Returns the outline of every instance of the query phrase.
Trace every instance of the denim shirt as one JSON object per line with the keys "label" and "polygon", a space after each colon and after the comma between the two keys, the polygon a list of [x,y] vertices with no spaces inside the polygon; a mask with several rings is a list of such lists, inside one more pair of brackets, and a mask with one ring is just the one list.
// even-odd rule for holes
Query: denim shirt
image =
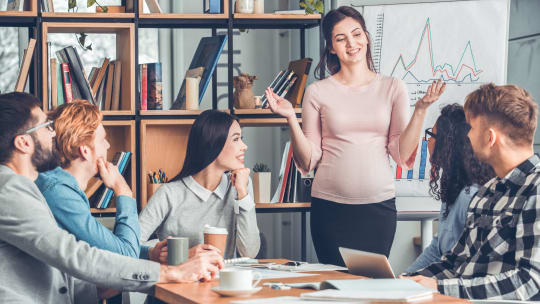
{"label": "denim shirt", "polygon": [[443,215],[447,207],[446,203],[442,203],[440,213],[438,219],[438,231],[437,236],[434,236],[431,243],[413,263],[412,265],[407,268],[406,273],[412,273],[422,269],[428,266],[432,263],[440,261],[442,255],[446,252],[450,251],[455,245],[459,239],[465,227],[467,212],[471,198],[475,195],[479,188],[478,185],[473,185],[463,188],[453,205],[452,205],[446,218]]}
{"label": "denim shirt", "polygon": [[103,225],[91,214],[89,201],[85,193],[79,186],[75,178],[68,172],[59,167],[40,174],[35,182],[45,198],[59,226],[74,235],[78,240],[82,240],[97,248],[136,258],[139,258],[140,248],[139,240],[140,234],[136,202],[134,198],[126,196],[117,196],[116,201],[116,220],[113,232]]}

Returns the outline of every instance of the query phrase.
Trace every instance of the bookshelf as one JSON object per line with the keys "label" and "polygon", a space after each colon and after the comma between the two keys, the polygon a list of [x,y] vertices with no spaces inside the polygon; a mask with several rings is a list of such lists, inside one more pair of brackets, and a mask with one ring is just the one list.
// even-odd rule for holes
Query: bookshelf
{"label": "bookshelf", "polygon": [[39,0],[26,0],[24,1],[23,10],[21,11],[0,11],[0,20],[4,21],[6,21],[2,19],[7,19],[11,18],[14,23],[17,23],[17,18],[32,17],[37,17],[37,1]]}
{"label": "bookshelf", "polygon": [[[135,115],[135,25],[132,23],[104,23],[100,22],[43,22],[41,27],[42,29],[42,35],[41,46],[42,52],[41,56],[42,60],[42,91],[43,109],[49,111],[48,98],[49,91],[48,82],[48,50],[47,39],[49,34],[66,33],[77,33],[114,34],[116,42],[116,60],[120,61],[122,65],[121,76],[121,89],[119,105],[120,110],[109,110],[103,111],[104,116],[113,115]],[[93,13],[96,15],[103,15],[97,13]]]}
{"label": "bookshelf", "polygon": [[[136,195],[136,179],[137,169],[136,140],[135,133],[136,135],[135,121],[128,120],[122,121],[117,121],[107,120],[109,121],[102,121],[107,135],[106,138],[110,145],[107,155],[108,161],[112,161],[113,158],[116,152],[128,151],[132,153],[127,167],[123,175],[132,190],[134,195]],[[94,178],[90,181],[86,192],[89,197],[91,203],[96,200],[100,193],[97,189],[97,185],[102,185],[99,179]],[[109,205],[111,207],[104,209],[91,208],[91,213],[112,213],[116,211],[115,206],[115,198],[113,198]]]}
{"label": "bookshelf", "polygon": [[[212,35],[217,35],[217,29],[228,33],[227,49],[234,49],[234,30],[239,28],[248,29],[296,29],[300,31],[301,43],[301,58],[305,57],[305,30],[320,26],[322,15],[237,14],[232,11],[234,0],[222,0],[222,11],[218,14],[204,14],[168,13],[158,14],[143,12],[143,0],[125,0],[133,3],[134,11],[123,13],[105,13],[41,12],[39,0],[26,0],[24,12],[0,12],[0,26],[23,26],[30,27],[31,36],[36,38],[38,42],[33,62],[36,71],[30,76],[31,92],[42,98],[44,110],[48,111],[48,51],[47,38],[51,35],[59,33],[95,33],[114,34],[116,42],[116,58],[122,62],[122,70],[120,110],[112,111],[104,111],[104,124],[111,147],[108,154],[110,161],[116,151],[129,151],[133,153],[125,175],[128,182],[137,198],[140,210],[147,203],[148,171],[164,170],[170,178],[177,174],[182,167],[190,128],[194,120],[203,110],[154,110],[140,111],[135,109],[139,94],[136,87],[138,79],[138,31],[142,28],[197,28],[212,29]],[[252,110],[234,109],[232,84],[234,60],[232,52],[222,55],[229,64],[226,81],[231,84],[228,89],[229,104],[226,111],[237,116],[243,126],[261,127],[286,125],[286,120],[272,113],[267,109],[256,109]],[[257,204],[257,212],[293,212],[309,210],[309,203],[288,203],[284,204]],[[94,214],[106,216],[115,215],[114,199],[108,209],[91,209]],[[214,72],[212,90],[213,108],[217,108],[217,73]],[[296,109],[297,117],[301,123],[301,109]]]}
{"label": "bookshelf", "polygon": [[[157,171],[160,169],[166,172],[169,179],[173,177],[179,173],[182,167],[185,156],[188,138],[191,127],[195,119],[160,119],[158,120],[142,120],[140,124],[140,156],[141,160],[140,173],[140,191],[141,195],[140,206],[142,210],[148,201],[147,192],[149,180],[147,175],[149,171]],[[163,149],[164,146],[170,147],[167,149]]]}

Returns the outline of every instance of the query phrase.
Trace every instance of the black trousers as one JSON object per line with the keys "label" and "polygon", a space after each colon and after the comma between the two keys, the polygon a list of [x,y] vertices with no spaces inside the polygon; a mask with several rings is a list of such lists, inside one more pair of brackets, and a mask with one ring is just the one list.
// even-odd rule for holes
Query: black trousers
{"label": "black trousers", "polygon": [[318,259],[320,263],[346,266],[339,252],[338,247],[343,247],[382,254],[388,257],[395,235],[397,216],[394,198],[379,203],[363,204],[343,204],[313,197],[312,200],[310,221],[312,238]]}

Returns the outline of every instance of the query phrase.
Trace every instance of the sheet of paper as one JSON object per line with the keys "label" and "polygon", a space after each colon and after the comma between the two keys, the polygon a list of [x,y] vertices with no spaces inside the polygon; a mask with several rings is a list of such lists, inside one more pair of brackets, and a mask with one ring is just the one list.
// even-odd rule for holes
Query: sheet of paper
{"label": "sheet of paper", "polygon": [[313,264],[307,263],[297,266],[293,266],[279,265],[279,264],[270,266],[272,267],[270,268],[276,270],[281,270],[295,272],[306,272],[329,271],[344,271],[349,270],[345,267],[337,266],[338,265],[324,264]]}
{"label": "sheet of paper", "polygon": [[246,268],[252,269],[254,273],[258,273],[261,275],[262,279],[272,279],[291,278],[300,277],[313,276],[317,276],[317,274],[298,273],[294,272],[286,271],[282,271],[266,269],[255,268],[243,267],[234,266],[229,268],[247,269]]}

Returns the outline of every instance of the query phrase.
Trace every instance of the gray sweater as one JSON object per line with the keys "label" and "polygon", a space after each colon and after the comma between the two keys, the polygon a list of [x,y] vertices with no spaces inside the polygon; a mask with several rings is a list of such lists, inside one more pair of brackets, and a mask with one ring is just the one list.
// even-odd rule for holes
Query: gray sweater
{"label": "gray sweater", "polygon": [[134,290],[151,292],[151,287],[159,280],[160,266],[154,262],[134,259],[92,247],[85,242],[76,240],[74,236],[58,226],[44,198],[33,181],[16,173],[6,166],[0,164],[0,303],[85,303],[96,302],[97,296],[95,284],[121,290]]}
{"label": "gray sweater", "polygon": [[205,224],[216,227],[226,228],[228,233],[225,258],[231,258],[235,256],[235,249],[238,250],[238,255],[244,257],[255,257],[259,251],[260,245],[259,231],[257,226],[251,179],[248,185],[248,195],[240,200],[236,200],[238,191],[232,186],[229,174],[224,174],[218,187],[212,192],[197,183],[191,176],[162,185],[151,198],[148,204],[140,214],[139,219],[141,230],[141,241],[146,243],[154,232],[161,241],[169,236],[188,237],[190,248],[203,242],[203,228]]}

